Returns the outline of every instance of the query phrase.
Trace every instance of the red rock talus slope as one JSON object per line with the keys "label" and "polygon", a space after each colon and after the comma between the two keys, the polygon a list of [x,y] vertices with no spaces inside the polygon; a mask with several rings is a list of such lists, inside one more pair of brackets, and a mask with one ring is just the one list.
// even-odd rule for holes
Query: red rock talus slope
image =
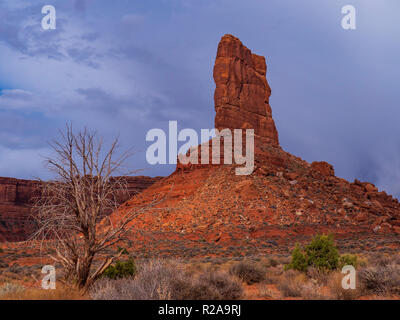
{"label": "red rock talus slope", "polygon": [[[35,224],[31,216],[31,212],[30,208],[34,197],[40,195],[40,184],[35,181],[15,179],[13,178],[4,178],[0,177],[0,242],[9,241],[25,241],[36,229]],[[119,202],[122,203],[134,195],[141,192],[152,184],[160,179],[159,177],[154,178],[143,176],[138,176],[134,177],[126,177],[128,188],[128,194],[121,194]]]}
{"label": "red rock talus slope", "polygon": [[333,167],[325,162],[315,162],[311,164],[282,150],[279,143],[268,100],[270,90],[265,77],[265,59],[252,53],[235,37],[226,34],[219,43],[214,73],[216,85],[215,100],[216,112],[215,127],[220,128],[254,128],[256,133],[255,142],[255,170],[250,176],[235,175],[235,165],[178,165],[176,170],[171,176],[164,178],[124,204],[111,216],[117,220],[125,211],[146,205],[155,198],[164,198],[164,201],[135,221],[135,231],[130,235],[128,243],[142,255],[172,255],[192,257],[201,256],[226,256],[250,254],[265,252],[285,253],[298,241],[308,241],[311,235],[318,232],[335,233],[340,248],[351,250],[389,250],[400,247],[400,205],[398,201],[384,192],[379,192],[372,184],[356,181],[352,183],[335,176]]}

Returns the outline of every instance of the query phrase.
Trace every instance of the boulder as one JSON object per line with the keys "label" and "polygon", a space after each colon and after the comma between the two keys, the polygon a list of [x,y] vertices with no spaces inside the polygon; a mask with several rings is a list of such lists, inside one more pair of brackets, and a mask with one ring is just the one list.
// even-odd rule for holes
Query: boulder
{"label": "boulder", "polygon": [[334,176],[335,174],[334,169],[332,165],[324,161],[318,162],[316,161],[311,164],[311,168],[316,171],[317,171],[324,176]]}

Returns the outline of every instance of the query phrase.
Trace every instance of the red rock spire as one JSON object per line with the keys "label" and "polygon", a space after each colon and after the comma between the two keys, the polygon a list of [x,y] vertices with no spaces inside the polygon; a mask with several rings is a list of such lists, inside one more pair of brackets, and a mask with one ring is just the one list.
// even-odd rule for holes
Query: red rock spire
{"label": "red rock spire", "polygon": [[278,135],[272,115],[271,108],[269,104],[269,98],[271,90],[266,79],[266,63],[264,57],[254,54],[246,47],[242,43],[239,39],[231,35],[224,35],[219,44],[214,69],[214,78],[216,85],[214,98],[216,114],[215,121],[215,128],[221,130],[225,128],[234,129],[254,129],[256,136],[263,138],[268,142],[275,145],[279,145]]}

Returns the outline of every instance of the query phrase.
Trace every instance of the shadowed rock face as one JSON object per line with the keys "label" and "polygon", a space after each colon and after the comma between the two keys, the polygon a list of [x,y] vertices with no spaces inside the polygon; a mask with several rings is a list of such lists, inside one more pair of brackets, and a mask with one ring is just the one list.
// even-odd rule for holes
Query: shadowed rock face
{"label": "shadowed rock face", "polygon": [[[36,181],[15,179],[13,178],[4,178],[0,177],[0,242],[9,241],[24,241],[36,230],[36,226],[31,216],[31,210],[30,208],[34,201],[34,198],[40,195],[40,183]],[[141,192],[161,178],[157,177],[153,178],[144,176],[137,176],[135,177],[126,177],[128,191],[127,195],[122,193],[118,195],[118,200],[121,204],[134,195]]]}
{"label": "shadowed rock face", "polygon": [[213,72],[216,85],[215,95],[214,95],[216,115],[215,122],[215,128],[221,130],[225,128],[234,129],[254,129],[257,136],[274,145],[279,145],[278,135],[272,115],[271,108],[269,104],[269,98],[271,94],[271,90],[266,79],[266,63],[264,57],[254,54],[247,48],[242,43],[239,39],[231,35],[224,35],[218,46],[218,50]]}
{"label": "shadowed rock face", "polygon": [[35,225],[33,221],[30,217],[30,211],[29,206],[32,198],[37,194],[39,183],[34,181],[26,180],[22,180],[11,178],[0,178],[0,242],[7,241],[14,241],[25,240],[27,235],[35,230]]}

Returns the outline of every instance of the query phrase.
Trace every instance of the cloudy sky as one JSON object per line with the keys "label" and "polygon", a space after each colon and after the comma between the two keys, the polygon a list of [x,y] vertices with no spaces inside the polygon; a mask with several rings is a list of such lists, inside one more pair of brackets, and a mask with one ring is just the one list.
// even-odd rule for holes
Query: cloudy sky
{"label": "cloudy sky", "polygon": [[[138,151],[131,163],[132,167],[143,168],[146,175],[168,175],[174,168],[170,166],[150,166],[145,161],[146,133],[151,128],[167,128],[169,120],[177,120],[179,128],[211,128],[214,120],[212,69],[218,42],[223,34],[230,33],[240,38],[253,52],[266,56],[268,67],[268,80],[272,88],[271,105],[283,148],[307,161],[324,160],[334,165],[337,175],[352,180],[356,178],[372,182],[396,195],[400,196],[400,67],[400,2],[396,0],[332,0],[328,1],[312,0],[297,1],[293,0],[151,0],[68,0],[0,0],[0,175],[22,178],[50,177],[43,165],[43,156],[49,153],[47,142],[58,135],[58,131],[69,120],[77,128],[85,126],[95,129],[110,140],[120,133],[122,148],[133,147]],[[42,7],[48,4],[54,5],[57,11],[57,30],[41,30]],[[357,30],[344,30],[341,26],[341,8],[348,3],[356,7]]]}

